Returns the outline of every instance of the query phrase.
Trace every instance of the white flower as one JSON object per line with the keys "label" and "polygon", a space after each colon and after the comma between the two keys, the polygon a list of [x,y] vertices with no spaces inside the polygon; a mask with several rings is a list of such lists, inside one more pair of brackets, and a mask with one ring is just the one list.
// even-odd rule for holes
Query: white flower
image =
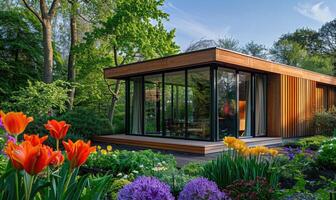
{"label": "white flower", "polygon": [[140,173],[136,170],[131,171],[136,174]]}
{"label": "white flower", "polygon": [[123,179],[127,179],[128,177],[129,176],[125,174],[123,177]]}
{"label": "white flower", "polygon": [[118,173],[117,176],[122,176],[122,173]]}
{"label": "white flower", "polygon": [[142,164],[138,166],[141,168],[143,168],[145,166]]}

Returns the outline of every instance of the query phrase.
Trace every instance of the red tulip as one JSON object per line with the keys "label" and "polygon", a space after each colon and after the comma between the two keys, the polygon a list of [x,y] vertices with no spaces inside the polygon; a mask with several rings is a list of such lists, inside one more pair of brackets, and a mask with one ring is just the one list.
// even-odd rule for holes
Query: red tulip
{"label": "red tulip", "polygon": [[33,121],[33,119],[32,117],[28,117],[21,112],[8,112],[6,115],[4,112],[0,111],[1,119],[4,127],[7,132],[12,135],[18,135],[22,133],[25,129],[28,124]]}
{"label": "red tulip", "polygon": [[50,165],[54,166],[58,166],[62,165],[64,161],[64,157],[61,151],[57,151],[56,154],[56,156],[50,161]]}
{"label": "red tulip", "polygon": [[70,124],[66,124],[66,122],[64,121],[59,121],[59,122],[55,120],[49,120],[47,124],[45,124],[45,128],[48,130],[49,130],[51,136],[58,140],[60,140],[64,138],[65,137],[70,126]]}
{"label": "red tulip", "polygon": [[39,173],[45,169],[50,163],[51,161],[57,154],[56,152],[51,152],[49,147],[40,144],[35,146],[29,141],[25,141],[18,145],[11,142],[9,143],[5,149],[6,154],[8,155],[14,167],[15,168],[20,170],[23,169],[29,174],[31,175],[35,175]]}
{"label": "red tulip", "polygon": [[30,141],[33,146],[36,146],[40,144],[43,144],[44,141],[47,140],[48,136],[44,136],[40,138],[38,134],[34,134],[30,135],[24,134],[24,140],[26,141]]}
{"label": "red tulip", "polygon": [[95,146],[91,146],[91,142],[85,143],[85,142],[81,140],[77,140],[74,144],[71,140],[68,140],[68,142],[63,141],[63,145],[66,151],[67,157],[70,162],[70,168],[73,169],[82,165],[86,162],[87,159],[91,152],[93,152],[97,149],[96,148]]}

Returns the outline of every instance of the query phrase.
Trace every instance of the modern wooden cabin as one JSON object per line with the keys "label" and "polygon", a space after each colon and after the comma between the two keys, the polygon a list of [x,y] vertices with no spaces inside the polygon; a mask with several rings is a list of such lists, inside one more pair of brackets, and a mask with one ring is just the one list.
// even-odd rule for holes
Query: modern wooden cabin
{"label": "modern wooden cabin", "polygon": [[211,48],[203,50],[135,63],[113,68],[106,68],[104,72],[105,78],[125,80],[126,86],[126,109],[125,126],[127,135],[147,136],[208,141],[220,141],[224,136],[231,135],[238,137],[259,137],[263,136],[284,138],[314,135],[312,120],[315,112],[328,108],[336,104],[336,78],[299,68],[276,63],[266,60],[219,48]]}

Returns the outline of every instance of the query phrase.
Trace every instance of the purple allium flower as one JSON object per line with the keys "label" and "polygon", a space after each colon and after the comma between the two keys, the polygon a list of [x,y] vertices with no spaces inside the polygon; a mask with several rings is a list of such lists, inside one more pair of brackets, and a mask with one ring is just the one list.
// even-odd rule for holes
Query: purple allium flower
{"label": "purple allium flower", "polygon": [[190,182],[186,184],[183,190],[179,195],[179,196],[178,200],[201,200],[205,199],[210,200],[229,200],[230,198],[223,192],[221,192],[215,182],[209,180],[205,178],[197,178],[190,181]]}
{"label": "purple allium flower", "polygon": [[2,121],[1,114],[0,116],[0,129],[4,129],[3,122]]}
{"label": "purple allium flower", "polygon": [[289,159],[290,160],[294,159],[295,155],[300,153],[303,151],[299,148],[286,147],[285,149],[284,147],[284,150],[286,153]]}
{"label": "purple allium flower", "polygon": [[148,177],[142,176],[137,178],[134,182],[123,187],[118,193],[118,200],[174,200],[174,198],[171,193],[170,191],[170,187],[164,183],[161,182],[157,179],[153,177]]}

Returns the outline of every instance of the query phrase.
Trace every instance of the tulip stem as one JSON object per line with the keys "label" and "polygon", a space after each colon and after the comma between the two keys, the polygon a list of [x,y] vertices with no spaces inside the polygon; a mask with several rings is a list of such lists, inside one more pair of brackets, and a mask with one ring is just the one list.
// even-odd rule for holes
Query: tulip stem
{"label": "tulip stem", "polygon": [[59,150],[59,141],[60,140],[56,139],[56,146],[58,152]]}
{"label": "tulip stem", "polygon": [[15,185],[16,195],[16,199],[19,200],[19,188],[18,177],[18,173],[20,172],[16,171],[15,176]]}

